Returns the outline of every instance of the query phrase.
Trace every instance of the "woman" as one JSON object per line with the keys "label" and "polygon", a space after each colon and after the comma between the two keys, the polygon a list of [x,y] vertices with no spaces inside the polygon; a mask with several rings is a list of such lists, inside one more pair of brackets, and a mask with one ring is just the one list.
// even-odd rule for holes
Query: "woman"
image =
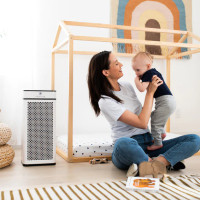
{"label": "woman", "polygon": [[152,151],[148,151],[146,146],[150,146],[153,144],[151,135],[148,128],[148,123],[151,114],[153,102],[153,96],[158,86],[162,84],[162,81],[156,76],[154,76],[151,83],[149,84],[143,107],[139,101],[133,88],[128,82],[117,82],[123,76],[122,67],[123,66],[117,59],[114,54],[108,51],[103,51],[93,56],[89,65],[88,82],[90,101],[93,108],[97,116],[102,112],[110,124],[112,129],[112,136],[114,143],[114,147],[112,155],[112,161],[117,168],[126,170],[129,169],[127,175],[135,175],[136,166],[145,161],[155,162],[151,159],[153,156],[156,163],[159,162],[166,166],[173,166],[194,154],[200,149],[200,137],[194,134],[186,135],[170,140],[163,141],[163,148]]}

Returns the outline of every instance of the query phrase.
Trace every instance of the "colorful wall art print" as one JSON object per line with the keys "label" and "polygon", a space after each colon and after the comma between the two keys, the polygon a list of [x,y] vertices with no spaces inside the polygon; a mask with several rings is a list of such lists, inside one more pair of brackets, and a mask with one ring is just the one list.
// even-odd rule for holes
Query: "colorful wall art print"
{"label": "colorful wall art print", "polygon": [[[111,0],[111,24],[123,25],[137,27],[155,28],[162,29],[180,30],[187,31],[192,31],[192,0]],[[117,38],[131,39],[138,40],[148,40],[170,42],[178,42],[182,36],[181,34],[160,33],[139,31],[125,30],[112,30],[111,36]],[[119,44],[113,44],[115,52],[128,53],[135,53],[139,51],[147,51],[154,55],[167,55],[173,47],[160,46],[144,45],[131,44],[117,43]],[[179,48],[176,53],[183,52],[188,50],[187,48]],[[187,38],[184,42],[186,43],[190,43]]]}

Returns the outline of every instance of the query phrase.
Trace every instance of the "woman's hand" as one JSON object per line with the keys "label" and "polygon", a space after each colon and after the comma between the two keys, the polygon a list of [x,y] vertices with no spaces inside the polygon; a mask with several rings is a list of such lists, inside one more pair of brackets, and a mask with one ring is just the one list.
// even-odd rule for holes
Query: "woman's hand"
{"label": "woman's hand", "polygon": [[154,75],[152,79],[152,83],[151,81],[147,89],[147,92],[152,93],[154,94],[158,87],[159,86],[162,84],[163,84],[163,82],[158,76]]}

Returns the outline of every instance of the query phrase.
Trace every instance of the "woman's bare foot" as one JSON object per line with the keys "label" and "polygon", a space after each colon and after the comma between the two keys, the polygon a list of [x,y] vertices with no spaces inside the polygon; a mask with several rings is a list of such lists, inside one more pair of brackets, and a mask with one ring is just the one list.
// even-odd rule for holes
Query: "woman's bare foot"
{"label": "woman's bare foot", "polygon": [[163,145],[150,145],[152,146],[147,146],[147,150],[155,150],[159,149],[163,147]]}
{"label": "woman's bare foot", "polygon": [[163,141],[166,136],[166,133],[162,133],[161,135]]}

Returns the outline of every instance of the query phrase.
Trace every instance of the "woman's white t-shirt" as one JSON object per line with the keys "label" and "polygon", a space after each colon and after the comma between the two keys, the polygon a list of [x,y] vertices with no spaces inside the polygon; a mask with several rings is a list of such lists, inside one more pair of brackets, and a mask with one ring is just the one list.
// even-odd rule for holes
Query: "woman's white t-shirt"
{"label": "woman's white t-shirt", "polygon": [[113,91],[113,93],[123,101],[122,103],[118,102],[112,98],[105,95],[102,95],[102,97],[99,101],[98,103],[101,111],[110,124],[111,125],[113,142],[122,137],[130,137],[134,135],[144,134],[145,133],[150,132],[148,128],[146,129],[140,129],[124,123],[118,120],[123,113],[124,113],[126,109],[137,115],[139,115],[142,109],[142,106],[136,95],[136,94],[131,84],[127,82],[120,82],[120,91]]}

